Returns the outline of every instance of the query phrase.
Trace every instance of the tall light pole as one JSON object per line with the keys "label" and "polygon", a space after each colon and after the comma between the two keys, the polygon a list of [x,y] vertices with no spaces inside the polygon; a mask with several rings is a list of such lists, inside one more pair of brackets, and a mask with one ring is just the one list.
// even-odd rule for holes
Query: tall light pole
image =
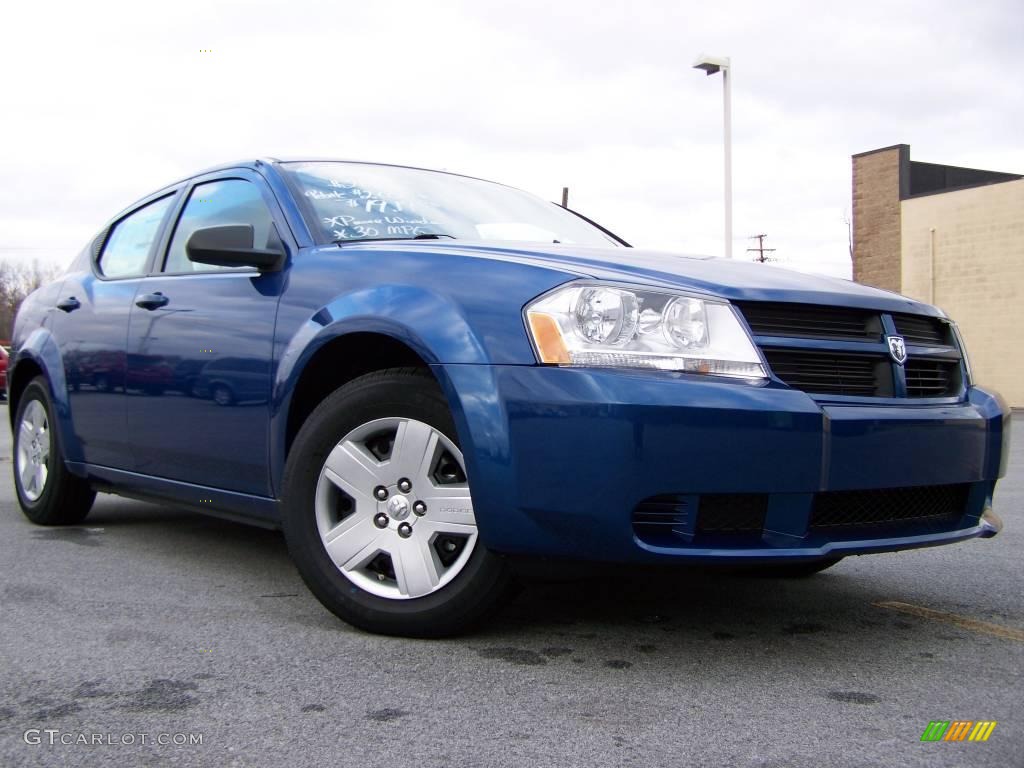
{"label": "tall light pole", "polygon": [[714,57],[702,55],[694,64],[694,68],[702,70],[709,76],[718,72],[722,72],[723,82],[724,106],[724,160],[725,232],[725,258],[732,258],[732,172],[731,149],[731,65],[729,57]]}

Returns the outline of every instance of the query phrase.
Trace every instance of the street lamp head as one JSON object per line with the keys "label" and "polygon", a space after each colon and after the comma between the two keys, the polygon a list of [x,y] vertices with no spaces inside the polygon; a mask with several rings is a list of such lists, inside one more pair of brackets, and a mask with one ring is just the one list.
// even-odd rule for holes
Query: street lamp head
{"label": "street lamp head", "polygon": [[730,64],[730,59],[727,57],[714,57],[705,55],[701,55],[693,64],[693,68],[703,70],[707,75],[711,75],[721,71],[728,71]]}

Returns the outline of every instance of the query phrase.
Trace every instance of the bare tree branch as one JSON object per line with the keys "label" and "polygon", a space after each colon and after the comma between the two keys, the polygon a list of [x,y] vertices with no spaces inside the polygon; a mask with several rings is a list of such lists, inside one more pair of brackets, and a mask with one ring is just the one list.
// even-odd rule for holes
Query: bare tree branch
{"label": "bare tree branch", "polygon": [[41,286],[57,278],[63,272],[59,267],[40,264],[36,259],[29,264],[0,259],[0,340],[6,342],[10,340],[17,311],[26,297]]}

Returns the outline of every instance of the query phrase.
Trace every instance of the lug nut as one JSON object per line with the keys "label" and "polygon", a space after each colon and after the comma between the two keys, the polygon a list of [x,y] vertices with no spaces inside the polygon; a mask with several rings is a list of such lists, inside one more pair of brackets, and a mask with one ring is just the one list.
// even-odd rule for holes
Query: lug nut
{"label": "lug nut", "polygon": [[387,514],[383,513],[378,513],[374,518],[374,522],[377,527],[382,528],[386,528],[389,523],[389,518]]}
{"label": "lug nut", "polygon": [[398,527],[398,532],[401,537],[406,538],[410,537],[412,533],[412,526],[406,522],[402,522]]}
{"label": "lug nut", "polygon": [[389,495],[388,490],[383,486],[379,486],[374,489],[374,495],[377,500],[382,501],[386,500]]}
{"label": "lug nut", "polygon": [[427,508],[426,504],[423,501],[419,500],[414,503],[413,508],[414,513],[419,516],[422,516],[426,514]]}
{"label": "lug nut", "polygon": [[412,490],[412,485],[411,481],[405,478],[403,478],[398,481],[397,485],[399,489],[402,493],[407,493]]}

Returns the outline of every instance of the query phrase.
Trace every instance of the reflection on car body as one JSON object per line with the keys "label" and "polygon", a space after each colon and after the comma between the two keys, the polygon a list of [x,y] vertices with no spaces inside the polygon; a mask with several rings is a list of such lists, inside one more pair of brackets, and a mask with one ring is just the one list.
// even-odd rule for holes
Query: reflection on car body
{"label": "reflection on car body", "polygon": [[202,368],[193,385],[192,394],[196,397],[212,399],[216,403],[222,406],[247,404],[252,405],[266,403],[268,393],[269,371],[269,361],[253,358],[222,358],[208,363]]}

